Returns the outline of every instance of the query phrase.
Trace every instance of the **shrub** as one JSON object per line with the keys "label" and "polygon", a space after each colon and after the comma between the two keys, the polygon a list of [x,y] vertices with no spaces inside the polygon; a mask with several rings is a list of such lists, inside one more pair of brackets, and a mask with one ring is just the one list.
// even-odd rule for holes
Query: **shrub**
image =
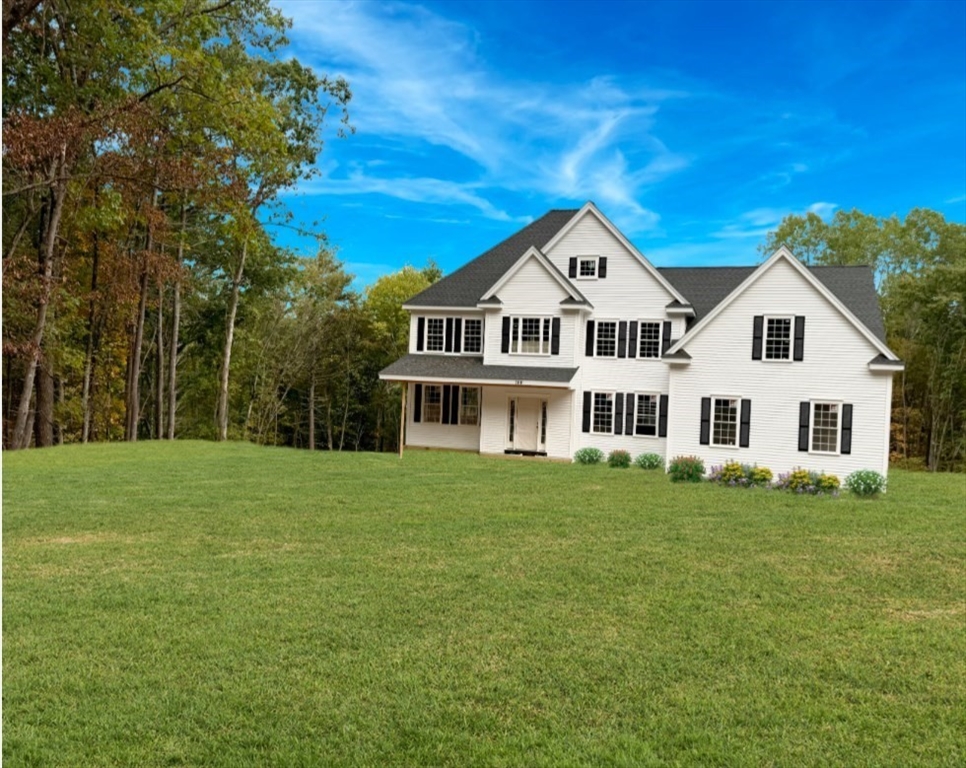
{"label": "shrub", "polygon": [[705,470],[703,462],[700,458],[693,456],[678,456],[671,460],[668,470],[668,474],[672,482],[700,482],[703,478]]}
{"label": "shrub", "polygon": [[877,472],[870,470],[857,470],[849,475],[846,479],[845,483],[845,487],[854,494],[863,497],[871,497],[886,490],[887,479]]}
{"label": "shrub", "polygon": [[755,465],[741,464],[735,461],[731,461],[721,465],[712,467],[708,476],[709,481],[734,487],[769,487],[772,479],[772,473],[770,469]]}
{"label": "shrub", "polygon": [[838,496],[838,490],[840,486],[839,478],[835,475],[811,471],[800,468],[796,468],[789,473],[780,474],[776,485],[778,489],[791,491],[800,494],[822,495],[827,493],[834,496]]}
{"label": "shrub", "polygon": [[634,464],[639,468],[648,470],[662,468],[665,460],[659,454],[653,453],[645,453],[636,457]]}
{"label": "shrub", "polygon": [[588,465],[597,464],[604,460],[604,453],[599,449],[591,447],[587,447],[578,450],[574,455],[574,461],[579,464]]}
{"label": "shrub", "polygon": [[629,468],[631,464],[631,456],[629,452],[625,450],[618,449],[613,451],[608,455],[607,460],[608,465],[612,468]]}
{"label": "shrub", "polygon": [[752,483],[757,486],[767,487],[771,485],[773,477],[772,471],[768,468],[755,465],[751,469],[747,476],[749,477]]}

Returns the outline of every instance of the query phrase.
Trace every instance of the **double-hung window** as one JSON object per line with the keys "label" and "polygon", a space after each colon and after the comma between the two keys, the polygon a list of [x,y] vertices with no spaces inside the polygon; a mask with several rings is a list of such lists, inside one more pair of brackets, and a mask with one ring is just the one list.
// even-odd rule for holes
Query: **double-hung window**
{"label": "double-hung window", "polygon": [[811,451],[819,453],[832,453],[837,454],[839,450],[840,426],[840,404],[831,402],[812,402],[811,432],[810,441]]}
{"label": "double-hung window", "polygon": [[597,434],[612,434],[614,429],[614,397],[613,393],[593,392],[591,431]]}
{"label": "double-hung window", "polygon": [[423,392],[423,406],[422,421],[425,423],[440,423],[442,410],[442,388],[438,385],[425,385]]}
{"label": "double-hung window", "polygon": [[460,387],[460,396],[459,424],[464,425],[479,425],[480,401],[480,389],[476,387]]}
{"label": "double-hung window", "polygon": [[444,318],[437,318],[431,317],[426,319],[426,327],[425,346],[427,351],[434,352],[440,352],[444,351],[445,341],[445,322]]}
{"label": "double-hung window", "polygon": [[739,399],[735,398],[714,397],[713,402],[711,445],[720,446],[737,446],[738,412]]}
{"label": "double-hung window", "polygon": [[463,353],[472,354],[480,354],[482,351],[482,320],[478,319],[463,319],[463,334],[462,349]]}
{"label": "double-hung window", "polygon": [[617,339],[618,323],[615,321],[598,321],[596,324],[596,339],[594,355],[598,357],[617,357]]}
{"label": "double-hung window", "polygon": [[551,351],[551,318],[513,317],[511,324],[510,354],[549,355]]}
{"label": "double-hung window", "polygon": [[659,359],[661,356],[662,330],[662,323],[654,321],[641,321],[639,324],[639,340],[638,357],[642,359]]}
{"label": "double-hung window", "polygon": [[656,436],[657,434],[658,408],[659,398],[658,394],[640,394],[636,395],[635,435]]}
{"label": "double-hung window", "polygon": [[764,360],[791,360],[792,317],[765,317],[765,337]]}

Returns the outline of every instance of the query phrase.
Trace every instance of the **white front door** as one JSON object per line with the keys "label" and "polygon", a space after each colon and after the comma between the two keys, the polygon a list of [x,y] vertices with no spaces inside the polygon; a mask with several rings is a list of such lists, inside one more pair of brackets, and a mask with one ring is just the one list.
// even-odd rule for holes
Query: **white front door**
{"label": "white front door", "polygon": [[537,452],[545,450],[542,437],[546,432],[541,420],[545,418],[545,402],[538,398],[519,397],[510,400],[508,413],[510,426],[509,433],[509,447],[514,451]]}

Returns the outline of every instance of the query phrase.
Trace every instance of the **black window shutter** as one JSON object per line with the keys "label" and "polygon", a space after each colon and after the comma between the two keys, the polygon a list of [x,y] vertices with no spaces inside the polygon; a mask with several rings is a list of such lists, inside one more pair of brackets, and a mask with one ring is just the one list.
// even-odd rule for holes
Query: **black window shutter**
{"label": "black window shutter", "polygon": [[454,324],[453,352],[460,353],[462,344],[462,318],[455,318]]}
{"label": "black window shutter", "polygon": [[618,324],[618,335],[617,356],[624,359],[627,355],[627,321],[620,321]]}
{"label": "black window shutter", "polygon": [[417,317],[417,328],[416,351],[423,351],[424,347],[425,317]]}
{"label": "black window shutter", "polygon": [[598,264],[598,278],[606,278],[607,274],[607,257],[599,257]]}
{"label": "black window shutter", "polygon": [[559,317],[552,318],[551,341],[551,355],[559,355],[560,349],[560,334],[561,322]]}
{"label": "black window shutter", "polygon": [[577,257],[573,257],[569,259],[569,278],[577,278]]}
{"label": "black window shutter", "polygon": [[808,401],[802,401],[800,405],[799,430],[799,439],[798,450],[802,452],[807,452],[809,448],[808,442],[809,438],[810,404]]}
{"label": "black window shutter", "polygon": [[711,398],[707,397],[701,399],[700,444],[703,445],[710,445],[710,430],[711,408]]}
{"label": "black window shutter", "polygon": [[501,351],[505,354],[509,353],[510,343],[510,317],[504,316],[502,323],[502,332]]}
{"label": "black window shutter", "polygon": [[621,393],[615,393],[615,399],[614,434],[619,435],[623,433],[624,411],[624,398]]}
{"label": "black window shutter", "polygon": [[851,453],[852,431],[852,424],[853,408],[852,404],[844,404],[842,408],[842,422],[840,448],[841,454],[848,455]]}
{"label": "black window shutter", "polygon": [[451,388],[450,415],[450,423],[453,425],[458,425],[459,421],[459,410],[460,402],[459,393],[460,387],[454,384]]}
{"label": "black window shutter", "polygon": [[753,337],[752,360],[762,360],[762,347],[764,316],[754,316],[753,325]]}
{"label": "black window shutter", "polygon": [[659,407],[658,437],[667,437],[668,402],[668,395],[660,394]]}
{"label": "black window shutter", "polygon": [[413,411],[413,420],[416,424],[421,421],[422,394],[423,392],[422,385],[417,383],[414,388]]}
{"label": "black window shutter", "polygon": [[445,327],[445,342],[444,351],[448,353],[453,351],[453,318],[446,318]]}
{"label": "black window shutter", "polygon": [[636,358],[638,349],[638,331],[639,323],[636,321],[632,321],[629,325],[627,356],[629,358]]}
{"label": "black window shutter", "polygon": [[805,316],[795,316],[793,361],[802,361],[804,357],[804,343],[805,321]]}
{"label": "black window shutter", "polygon": [[664,321],[662,329],[662,341],[661,354],[663,355],[671,345],[671,321]]}
{"label": "black window shutter", "polygon": [[625,434],[630,435],[634,434],[634,430],[635,420],[634,416],[635,412],[635,397],[634,393],[627,393],[626,396],[625,423]]}
{"label": "black window shutter", "polygon": [[592,320],[588,320],[586,326],[586,334],[585,355],[588,357],[593,357],[594,353],[594,344],[595,322]]}
{"label": "black window shutter", "polygon": [[583,411],[582,430],[585,434],[590,432],[591,418],[591,406],[592,396],[591,392],[583,392]]}
{"label": "black window shutter", "polygon": [[441,418],[442,424],[450,424],[451,388],[449,385],[444,385],[442,389],[442,395]]}
{"label": "black window shutter", "polygon": [[740,420],[739,447],[749,447],[750,431],[751,403],[751,399],[741,399]]}

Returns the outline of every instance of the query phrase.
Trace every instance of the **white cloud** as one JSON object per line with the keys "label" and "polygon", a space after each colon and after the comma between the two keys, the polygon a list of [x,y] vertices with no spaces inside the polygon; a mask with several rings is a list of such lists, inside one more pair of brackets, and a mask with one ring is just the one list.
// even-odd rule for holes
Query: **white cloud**
{"label": "white cloud", "polygon": [[827,219],[831,217],[839,206],[837,204],[828,202],[817,202],[810,205],[807,210],[810,213],[814,213],[823,219]]}
{"label": "white cloud", "polygon": [[661,102],[686,95],[676,91],[626,85],[605,77],[562,84],[528,82],[503,76],[480,57],[475,30],[416,5],[396,3],[309,3],[282,1],[282,11],[296,20],[290,35],[298,58],[330,74],[342,74],[349,80],[354,96],[350,111],[358,140],[388,140],[410,157],[426,150],[425,144],[448,148],[472,163],[460,163],[459,175],[470,181],[459,184],[430,164],[425,178],[391,178],[387,169],[369,165],[369,173],[384,172],[384,176],[361,176],[344,169],[321,184],[304,185],[309,194],[380,194],[447,205],[470,206],[492,218],[512,220],[512,216],[487,200],[490,191],[499,189],[541,194],[579,204],[588,199],[608,204],[611,216],[629,223],[628,232],[643,231],[656,225],[658,216],[639,203],[649,187],[689,165],[689,159],[671,150],[652,133]]}

